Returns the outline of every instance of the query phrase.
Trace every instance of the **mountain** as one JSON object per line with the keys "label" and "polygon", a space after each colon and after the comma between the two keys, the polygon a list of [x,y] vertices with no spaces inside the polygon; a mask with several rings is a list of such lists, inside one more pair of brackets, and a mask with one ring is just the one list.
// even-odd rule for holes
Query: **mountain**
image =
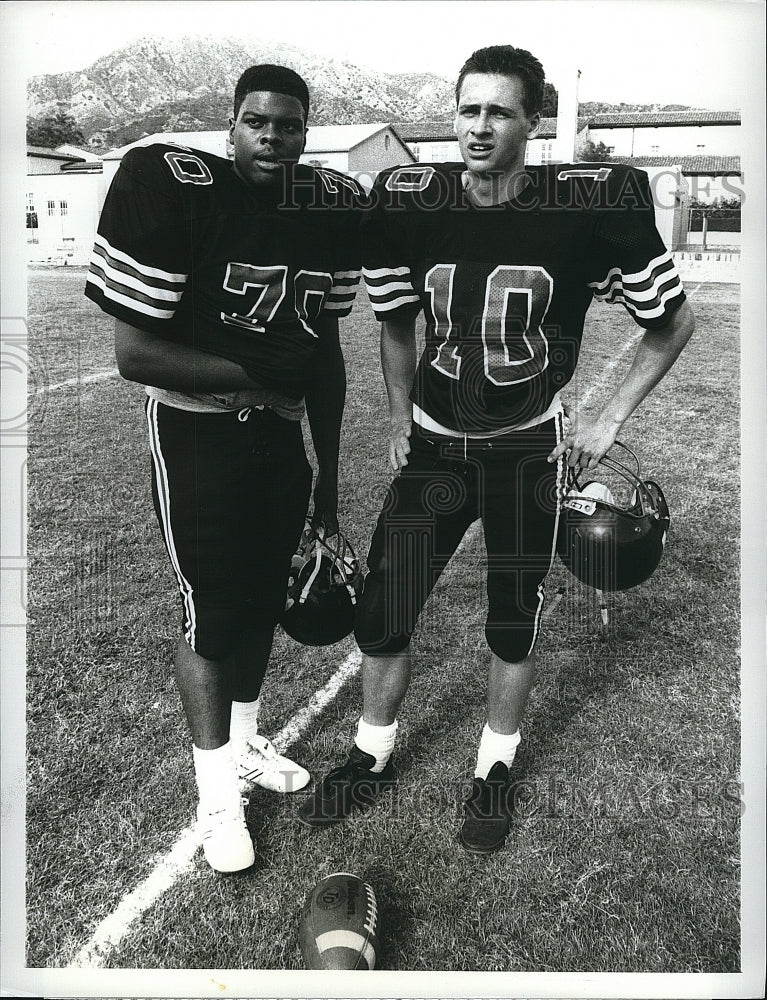
{"label": "mountain", "polygon": [[312,97],[310,124],[344,124],[442,118],[449,114],[452,98],[452,83],[431,73],[386,74],[325,57],[284,43],[246,43],[239,39],[188,36],[175,40],[145,36],[101,58],[82,71],[31,77],[27,85],[27,116],[38,119],[62,109],[71,115],[90,143],[106,150],[158,131],[200,130],[226,127],[236,81],[243,70],[254,63],[277,63],[296,69],[307,81]]}
{"label": "mountain", "polygon": [[[37,120],[62,109],[72,116],[92,148],[102,152],[156,132],[216,129],[225,127],[230,114],[233,90],[242,70],[256,63],[277,63],[296,69],[307,81],[312,97],[310,124],[347,124],[383,121],[448,121],[453,104],[453,83],[432,73],[387,74],[327,57],[284,43],[249,41],[238,38],[214,38],[191,35],[173,40],[147,35],[99,59],[81,71],[30,77],[27,90],[27,114]],[[580,115],[617,111],[682,110],[682,105],[642,105],[595,102],[580,105]]]}

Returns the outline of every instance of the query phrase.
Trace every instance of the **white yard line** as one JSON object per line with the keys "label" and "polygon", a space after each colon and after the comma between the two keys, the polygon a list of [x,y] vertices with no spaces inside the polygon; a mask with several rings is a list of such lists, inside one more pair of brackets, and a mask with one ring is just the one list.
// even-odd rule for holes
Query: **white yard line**
{"label": "white yard line", "polygon": [[580,407],[588,403],[597,391],[603,391],[606,387],[609,377],[614,369],[619,363],[624,355],[631,350],[636,348],[637,344],[644,332],[644,329],[639,329],[629,338],[610,364],[602,371],[601,376],[583,395],[580,399]]}
{"label": "white yard line", "polygon": [[55,391],[60,389],[73,387],[78,385],[102,381],[117,376],[119,372],[117,368],[88,375],[80,376],[57,383],[40,387],[35,390],[35,395],[41,395],[51,391]]}
{"label": "white yard line", "polygon": [[188,870],[192,865],[193,858],[200,844],[200,839],[195,826],[187,826],[180,834],[167,854],[160,858],[150,874],[132,891],[122,898],[116,909],[100,922],[89,940],[78,952],[69,967],[74,968],[90,968],[103,966],[111,951],[119,945],[133,923],[164,893],[174,885],[184,871]]}
{"label": "white yard line", "polygon": [[[69,967],[74,968],[86,968],[101,967],[114,949],[118,947],[134,922],[139,918],[192,867],[194,856],[201,843],[195,824],[183,829],[168,852],[159,858],[149,875],[133,890],[122,898],[116,909],[100,922],[86,944],[78,951]],[[345,683],[359,671],[361,664],[361,653],[354,649],[324,686],[315,693],[306,706],[294,715],[273,739],[274,747],[282,754],[298,740],[317,716],[336,696]]]}
{"label": "white yard line", "polygon": [[287,749],[298,741],[308,727],[324,708],[333,701],[344,684],[358,672],[361,666],[362,653],[356,648],[346,659],[325,685],[314,694],[306,706],[292,717],[272,741],[279,753],[284,753]]}

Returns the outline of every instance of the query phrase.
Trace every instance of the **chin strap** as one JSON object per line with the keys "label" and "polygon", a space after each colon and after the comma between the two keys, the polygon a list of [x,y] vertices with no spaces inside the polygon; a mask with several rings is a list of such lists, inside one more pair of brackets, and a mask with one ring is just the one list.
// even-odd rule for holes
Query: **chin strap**
{"label": "chin strap", "polygon": [[327,558],[338,575],[338,582],[344,585],[354,606],[357,602],[357,596],[350,579],[359,572],[359,562],[353,548],[344,535],[339,531],[333,535],[326,536],[322,525],[319,530],[307,521],[302,542],[307,547],[312,546],[310,558],[314,558],[314,566],[300,595],[299,603],[304,604],[321,569],[323,557]]}
{"label": "chin strap", "polygon": [[322,549],[318,538],[315,545],[314,552],[314,566],[299,597],[298,604],[304,604],[320,571],[322,562]]}

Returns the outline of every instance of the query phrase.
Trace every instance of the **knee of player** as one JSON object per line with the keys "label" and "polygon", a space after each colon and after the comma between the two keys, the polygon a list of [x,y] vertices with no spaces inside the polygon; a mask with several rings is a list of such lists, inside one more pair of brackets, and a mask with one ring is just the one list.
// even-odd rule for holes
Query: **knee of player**
{"label": "knee of player", "polygon": [[485,637],[491,652],[508,666],[520,665],[528,658],[533,651],[538,634],[530,627],[511,624],[503,624],[488,622],[485,628]]}
{"label": "knee of player", "polygon": [[358,623],[355,627],[355,639],[362,653],[372,658],[390,656],[404,652],[409,645],[411,638],[410,634],[391,633],[385,629],[377,628],[367,629],[365,624]]}
{"label": "knee of player", "polygon": [[214,632],[201,632],[191,638],[187,637],[187,644],[194,654],[202,658],[214,662],[225,661],[234,653],[238,646],[241,636],[241,632],[233,628]]}
{"label": "knee of player", "polygon": [[372,656],[388,655],[400,652],[406,647],[410,640],[410,633],[402,627],[402,623],[394,620],[398,613],[385,599],[386,588],[378,574],[370,573],[366,579],[363,593],[356,612],[354,633],[358,646],[364,654]]}

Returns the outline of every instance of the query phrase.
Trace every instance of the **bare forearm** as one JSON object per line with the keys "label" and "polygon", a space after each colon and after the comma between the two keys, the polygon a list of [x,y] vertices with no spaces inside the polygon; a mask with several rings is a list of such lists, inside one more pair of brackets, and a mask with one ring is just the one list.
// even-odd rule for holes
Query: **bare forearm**
{"label": "bare forearm", "polygon": [[388,450],[391,467],[396,471],[408,464],[412,423],[412,404],[409,397],[416,369],[415,317],[383,322],[381,332],[381,357],[383,374],[388,396],[390,413]]}
{"label": "bare forearm", "polygon": [[382,370],[387,392],[391,417],[395,418],[405,416],[410,417],[412,410],[409,395],[414,379],[416,368],[415,317],[408,319],[383,322],[381,332],[381,356]]}
{"label": "bare forearm", "polygon": [[346,377],[344,361],[339,340],[337,320],[326,318],[318,320],[315,327],[320,337],[312,381],[306,392],[306,406],[318,467],[313,496],[314,502],[313,520],[317,523],[322,523],[330,536],[338,531],[338,482],[340,435],[346,392]]}
{"label": "bare forearm", "polygon": [[315,368],[315,376],[306,394],[306,408],[314,447],[320,471],[337,476],[341,425],[344,411],[346,390],[346,373],[342,354],[337,338],[324,350],[319,353]]}
{"label": "bare forearm", "polygon": [[115,325],[115,349],[119,371],[125,379],[160,388],[182,392],[230,392],[236,390],[258,388],[240,365],[228,359],[201,351],[187,345],[166,340],[116,320]]}

